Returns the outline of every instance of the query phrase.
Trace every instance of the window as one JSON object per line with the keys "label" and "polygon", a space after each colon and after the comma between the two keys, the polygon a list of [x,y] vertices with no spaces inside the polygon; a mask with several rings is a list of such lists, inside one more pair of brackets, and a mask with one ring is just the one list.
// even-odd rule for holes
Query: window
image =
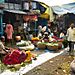
{"label": "window", "polygon": [[4,6],[5,9],[8,9],[8,3],[5,3]]}
{"label": "window", "polygon": [[31,3],[32,9],[36,9],[37,7],[36,2],[33,2]]}
{"label": "window", "polygon": [[14,7],[16,10],[21,9],[21,5],[19,4],[14,4]]}
{"label": "window", "polygon": [[28,2],[24,2],[23,5],[23,9],[25,10],[29,10],[29,3]]}
{"label": "window", "polygon": [[13,3],[9,3],[9,9],[14,9],[14,4]]}

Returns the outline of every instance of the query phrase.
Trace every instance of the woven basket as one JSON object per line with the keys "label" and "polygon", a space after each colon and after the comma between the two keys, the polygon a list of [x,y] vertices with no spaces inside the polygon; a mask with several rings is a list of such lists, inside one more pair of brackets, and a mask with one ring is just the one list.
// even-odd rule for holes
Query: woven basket
{"label": "woven basket", "polygon": [[64,40],[65,39],[62,39],[58,40],[58,42],[63,42]]}
{"label": "woven basket", "polygon": [[34,44],[32,45],[37,45],[38,41],[30,41]]}
{"label": "woven basket", "polygon": [[52,50],[58,50],[58,46],[49,46],[48,44],[47,49]]}
{"label": "woven basket", "polygon": [[62,49],[62,42],[58,42],[58,49]]}
{"label": "woven basket", "polygon": [[21,40],[21,36],[16,36],[15,39],[16,37],[16,41],[20,41]]}
{"label": "woven basket", "polygon": [[41,49],[45,49],[46,47],[46,45],[44,44],[39,43],[38,45],[37,43],[37,47]]}

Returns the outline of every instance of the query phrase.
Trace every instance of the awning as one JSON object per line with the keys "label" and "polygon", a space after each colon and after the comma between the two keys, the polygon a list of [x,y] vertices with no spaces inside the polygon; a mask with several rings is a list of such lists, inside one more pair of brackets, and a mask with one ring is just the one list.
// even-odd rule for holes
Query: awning
{"label": "awning", "polygon": [[28,13],[18,10],[3,10],[5,11],[17,14],[26,14]]}
{"label": "awning", "polygon": [[63,15],[61,14],[71,13],[75,14],[75,2],[73,3],[65,4],[61,6],[56,6],[52,7],[54,12],[57,14]]}
{"label": "awning", "polygon": [[33,0],[35,1],[42,2],[49,6],[60,6],[64,4],[72,3],[75,2],[75,0]]}

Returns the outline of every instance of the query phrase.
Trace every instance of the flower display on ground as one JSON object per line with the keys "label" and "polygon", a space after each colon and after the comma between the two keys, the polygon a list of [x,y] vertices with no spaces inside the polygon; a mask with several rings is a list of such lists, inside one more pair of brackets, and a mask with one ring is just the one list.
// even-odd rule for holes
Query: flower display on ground
{"label": "flower display on ground", "polygon": [[4,57],[3,62],[6,66],[7,65],[20,64],[22,62],[24,62],[26,58],[26,54],[18,50],[14,50],[14,51],[8,54]]}

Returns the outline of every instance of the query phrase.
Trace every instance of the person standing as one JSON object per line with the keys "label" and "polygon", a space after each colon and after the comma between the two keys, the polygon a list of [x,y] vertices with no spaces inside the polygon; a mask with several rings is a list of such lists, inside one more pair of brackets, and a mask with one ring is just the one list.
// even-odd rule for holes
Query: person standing
{"label": "person standing", "polygon": [[72,51],[74,48],[75,36],[75,32],[74,23],[71,23],[70,27],[67,29],[67,36],[66,34],[69,45],[69,52],[73,52]]}
{"label": "person standing", "polygon": [[38,28],[38,36],[39,38],[42,37],[42,25],[39,25]]}
{"label": "person standing", "polygon": [[27,22],[24,22],[24,32],[26,32],[27,28]]}
{"label": "person standing", "polygon": [[47,25],[42,28],[43,35],[45,33],[43,32],[48,32],[49,35],[51,32],[51,22],[48,22]]}
{"label": "person standing", "polygon": [[5,32],[7,36],[7,40],[9,43],[10,41],[12,45],[12,37],[13,33],[14,29],[13,31],[13,27],[9,22],[6,26]]}
{"label": "person standing", "polygon": [[29,38],[30,35],[29,33],[30,29],[30,26],[29,28],[28,22],[24,22],[24,35],[25,39],[30,40],[30,36]]}
{"label": "person standing", "polygon": [[62,40],[65,36],[65,35],[63,31],[62,29],[60,33],[60,37]]}

